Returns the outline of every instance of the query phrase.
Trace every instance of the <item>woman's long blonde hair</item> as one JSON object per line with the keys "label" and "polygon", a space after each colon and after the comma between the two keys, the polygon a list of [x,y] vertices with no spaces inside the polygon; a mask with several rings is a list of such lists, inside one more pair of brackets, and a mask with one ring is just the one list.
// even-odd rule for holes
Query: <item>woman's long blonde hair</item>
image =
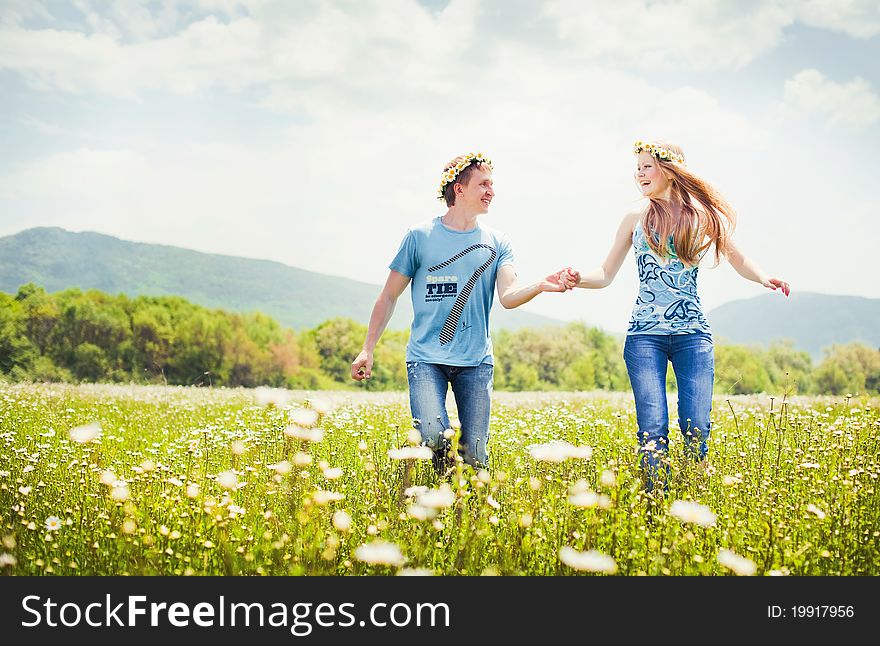
{"label": "woman's long blonde hair", "polygon": [[[714,244],[716,263],[720,262],[721,255],[726,254],[730,238],[736,225],[736,214],[733,208],[713,186],[687,169],[683,164],[660,159],[654,156],[654,161],[671,182],[671,202],[681,204],[681,216],[676,218],[669,201],[651,198],[643,219],[647,242],[653,251],[662,257],[671,257],[674,251],[669,246],[669,238],[672,237],[675,255],[689,267],[698,264],[702,253]],[[655,141],[654,144],[684,157],[683,151],[679,145]]]}

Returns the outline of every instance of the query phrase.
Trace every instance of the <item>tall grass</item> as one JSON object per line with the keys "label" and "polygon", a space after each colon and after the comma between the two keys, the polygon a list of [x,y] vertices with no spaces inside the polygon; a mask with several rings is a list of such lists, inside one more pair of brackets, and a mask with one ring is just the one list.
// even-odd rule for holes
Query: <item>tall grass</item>
{"label": "tall grass", "polygon": [[[794,574],[875,575],[880,573],[880,503],[877,492],[880,469],[880,419],[875,398],[798,398],[782,403],[767,397],[716,398],[708,468],[683,459],[679,431],[670,432],[672,478],[665,498],[645,496],[636,460],[633,398],[624,394],[497,394],[491,423],[490,470],[477,472],[458,464],[446,478],[436,476],[429,460],[396,460],[387,453],[412,441],[405,394],[312,393],[129,386],[4,385],[0,387],[0,504],[2,511],[0,572],[19,575],[358,574],[565,575],[585,571],[638,575]],[[592,449],[592,455],[552,462],[535,459],[530,448],[560,440]],[[92,441],[74,442],[69,431],[98,421],[101,433]]]}

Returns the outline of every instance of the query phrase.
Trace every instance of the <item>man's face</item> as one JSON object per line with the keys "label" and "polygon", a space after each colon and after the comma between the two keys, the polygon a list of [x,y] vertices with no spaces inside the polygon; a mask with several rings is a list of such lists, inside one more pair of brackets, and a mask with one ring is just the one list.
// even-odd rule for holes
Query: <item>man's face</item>
{"label": "man's face", "polygon": [[462,192],[456,196],[456,205],[460,204],[470,212],[474,213],[484,213],[488,212],[491,201],[494,196],[493,183],[491,173],[483,166],[474,169],[470,176],[468,183],[459,185]]}

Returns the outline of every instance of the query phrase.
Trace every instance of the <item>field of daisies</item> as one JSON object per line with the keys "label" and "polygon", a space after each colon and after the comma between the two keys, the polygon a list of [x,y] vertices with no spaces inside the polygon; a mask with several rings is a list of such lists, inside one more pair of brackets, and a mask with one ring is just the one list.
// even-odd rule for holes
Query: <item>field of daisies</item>
{"label": "field of daisies", "polygon": [[[0,575],[357,575],[366,574],[501,575],[880,575],[880,401],[857,397],[774,399],[768,396],[715,398],[709,465],[696,465],[683,458],[680,433],[671,432],[671,480],[664,496],[645,496],[637,467],[634,408],[630,394],[496,393],[491,427],[490,470],[477,471],[459,464],[440,477],[412,431],[406,394],[121,386],[15,385],[0,385]],[[448,432],[455,443],[457,423]]]}

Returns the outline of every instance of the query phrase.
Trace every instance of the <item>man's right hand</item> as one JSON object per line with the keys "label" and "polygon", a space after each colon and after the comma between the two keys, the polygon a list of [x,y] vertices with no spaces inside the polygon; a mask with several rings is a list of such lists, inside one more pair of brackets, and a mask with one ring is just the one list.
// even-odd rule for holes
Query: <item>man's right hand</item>
{"label": "man's right hand", "polygon": [[363,349],[351,365],[351,375],[354,380],[361,381],[370,378],[373,364],[373,353]]}

